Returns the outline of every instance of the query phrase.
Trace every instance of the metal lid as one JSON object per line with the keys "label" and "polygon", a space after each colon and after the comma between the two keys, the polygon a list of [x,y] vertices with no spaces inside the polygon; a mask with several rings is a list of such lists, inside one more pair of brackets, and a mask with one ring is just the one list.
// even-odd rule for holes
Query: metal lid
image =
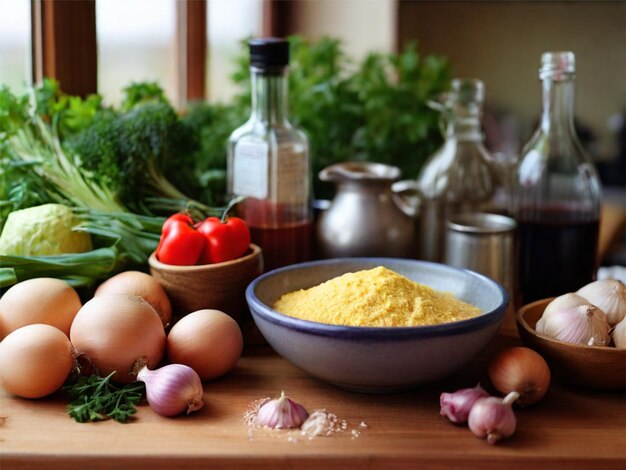
{"label": "metal lid", "polygon": [[460,232],[481,234],[500,233],[509,232],[516,229],[517,225],[516,221],[509,217],[497,214],[483,213],[465,213],[454,215],[450,217],[447,223],[449,229]]}

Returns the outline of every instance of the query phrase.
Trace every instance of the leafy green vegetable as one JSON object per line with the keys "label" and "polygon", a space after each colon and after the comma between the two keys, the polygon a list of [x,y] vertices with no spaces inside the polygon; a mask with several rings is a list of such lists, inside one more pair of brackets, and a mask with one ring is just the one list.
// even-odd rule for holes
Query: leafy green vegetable
{"label": "leafy green vegetable", "polygon": [[[145,198],[149,196],[176,199],[188,199],[164,174],[175,176],[194,168],[191,158],[197,146],[193,130],[182,122],[173,108],[167,102],[148,101],[137,104],[129,111],[116,115],[105,115],[97,117],[91,126],[66,143],[66,147],[79,156],[82,167],[98,177],[110,190],[118,194],[123,204],[137,212],[146,212],[142,205]],[[185,184],[186,189],[194,186],[195,178],[181,178],[175,178]]]}
{"label": "leafy green vegetable", "polygon": [[119,387],[111,383],[110,379],[116,373],[114,372],[104,378],[94,375],[87,377],[81,376],[73,383],[64,387],[68,394],[71,401],[67,408],[68,415],[80,423],[103,420],[109,418],[122,423],[127,422],[136,411],[136,405],[142,398],[145,388],[143,382],[136,382]]}
{"label": "leafy green vegetable", "polygon": [[109,278],[114,274],[126,269],[143,269],[149,256],[157,247],[162,226],[165,218],[145,216],[128,213],[116,213],[77,209],[75,212],[81,221],[79,229],[89,232],[94,240],[101,247],[82,253],[46,256],[12,256],[0,255],[0,287],[7,287],[19,282],[36,277],[53,277],[64,280],[75,287],[90,286],[96,281]]}
{"label": "leafy green vegetable", "polygon": [[427,101],[447,89],[449,81],[449,71],[444,60],[440,57],[430,56],[423,59],[419,56],[415,45],[410,45],[399,55],[385,56],[373,53],[367,57],[350,83],[363,101],[363,111],[364,121],[361,126],[355,133],[353,143],[357,153],[357,158],[400,166],[405,177],[416,177],[419,170],[425,159],[437,149],[443,139],[439,130],[439,113],[427,107]]}
{"label": "leafy green vegetable", "polygon": [[161,217],[145,216],[129,213],[116,213],[82,209],[74,209],[75,214],[81,222],[77,229],[90,233],[97,248],[88,252],[49,256],[0,256],[0,287],[6,287],[21,281],[36,277],[53,277],[65,280],[75,287],[92,285],[95,281],[105,279],[118,272],[127,269],[142,269],[151,253],[155,251],[158,244],[162,225],[165,219]]}
{"label": "leafy green vegetable", "polygon": [[[24,191],[17,182],[29,181],[29,189],[44,180],[48,185],[46,192],[37,201],[67,203],[74,206],[119,212],[129,209],[137,213],[150,214],[152,209],[144,204],[147,197],[191,199],[177,188],[183,186],[188,193],[200,194],[202,190],[196,171],[197,142],[195,129],[183,121],[165,98],[162,89],[155,84],[133,84],[125,89],[126,96],[120,109],[102,107],[100,96],[91,96],[84,100],[63,94],[56,81],[46,80],[42,86],[33,88],[32,105],[27,98],[13,95],[7,87],[0,88],[0,104],[7,104],[0,116],[0,178],[13,177],[8,189],[1,190],[3,204],[10,205],[12,210],[24,207]],[[19,166],[29,164],[38,178],[32,178],[20,171]],[[196,207],[209,211],[208,207],[199,202],[195,202]],[[5,207],[2,213],[4,220],[8,211]]]}
{"label": "leafy green vegetable", "polygon": [[70,208],[60,204],[45,204],[11,212],[0,236],[0,255],[27,255],[31,256],[52,255],[71,253],[79,253],[92,250],[91,236],[83,231],[76,230],[79,222]]}
{"label": "leafy green vegetable", "polygon": [[83,171],[78,157],[73,154],[67,154],[62,147],[59,136],[54,127],[47,125],[39,115],[35,115],[28,121],[23,123],[8,140],[12,155],[24,164],[32,164],[31,168],[40,178],[48,181],[55,190],[48,194],[50,202],[67,203],[72,206],[119,212],[125,211],[115,191],[106,185],[97,175]]}
{"label": "leafy green vegetable", "polygon": [[114,246],[97,249],[82,253],[46,256],[16,256],[0,255],[0,288],[7,287],[27,279],[39,277],[52,277],[64,280],[74,287],[87,286],[91,285],[95,280],[108,278],[115,272],[121,268],[124,255]]}
{"label": "leafy green vegetable", "polygon": [[50,186],[48,182],[37,175],[31,168],[38,163],[17,162],[1,158],[2,151],[0,148],[0,230],[1,230],[11,212],[22,209],[43,204],[56,199],[49,195],[55,192]]}
{"label": "leafy green vegetable", "polygon": [[199,147],[194,153],[188,167],[193,173],[197,181],[196,196],[208,204],[225,204],[224,198],[226,190],[226,162],[227,142],[230,134],[245,121],[249,112],[247,107],[234,104],[228,105],[217,103],[198,102],[190,104],[182,118],[183,122],[193,130],[199,143]]}
{"label": "leafy green vegetable", "polygon": [[137,105],[146,102],[154,102],[170,104],[163,90],[159,84],[155,82],[135,82],[124,88],[124,97],[120,109],[123,113],[133,108]]}
{"label": "leafy green vegetable", "polygon": [[[18,96],[13,94],[7,86],[2,86],[0,89],[0,142],[6,141],[21,125],[24,122],[28,119],[29,101],[27,96]],[[2,149],[6,152],[6,148]]]}
{"label": "leafy green vegetable", "polygon": [[162,225],[166,218],[151,216],[145,216],[129,213],[114,213],[90,210],[83,210],[77,209],[76,212],[83,221],[80,228],[88,232],[94,237],[99,237],[104,240],[107,245],[114,246],[120,251],[117,261],[116,270],[127,269],[131,266],[138,267],[145,265],[150,254],[155,251],[159,241]]}
{"label": "leafy green vegetable", "polygon": [[41,86],[34,88],[35,98],[35,108],[37,113],[44,121],[49,123],[56,119],[59,134],[64,138],[89,127],[96,114],[104,110],[101,96],[95,94],[91,95],[84,99],[77,96],[71,96],[66,94],[61,91],[59,82],[53,79],[45,78]]}

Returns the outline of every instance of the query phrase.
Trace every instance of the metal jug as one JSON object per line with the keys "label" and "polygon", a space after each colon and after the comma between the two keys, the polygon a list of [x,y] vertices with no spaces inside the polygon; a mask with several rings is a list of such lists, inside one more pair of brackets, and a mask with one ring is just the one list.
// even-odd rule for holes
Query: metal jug
{"label": "metal jug", "polygon": [[392,191],[392,183],[400,177],[400,168],[379,163],[361,162],[347,162],[332,165],[322,170],[319,174],[320,180],[337,183],[337,192],[328,209],[321,214],[317,227],[317,236],[318,250],[321,257],[353,257],[360,256],[414,258],[414,223],[411,214],[414,209],[399,196]]}

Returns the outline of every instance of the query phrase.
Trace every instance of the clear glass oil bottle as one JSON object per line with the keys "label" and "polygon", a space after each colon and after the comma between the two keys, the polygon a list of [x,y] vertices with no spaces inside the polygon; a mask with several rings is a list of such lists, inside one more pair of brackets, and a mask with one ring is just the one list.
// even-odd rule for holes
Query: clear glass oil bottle
{"label": "clear glass oil bottle", "polygon": [[539,76],[542,82],[543,96],[543,107],[539,127],[523,149],[514,180],[513,213],[518,222],[520,243],[519,276],[522,303],[575,291],[595,278],[597,266],[597,251],[601,194],[601,185],[593,164],[584,151],[577,137],[574,125],[575,55],[571,52],[547,52],[542,55]]}
{"label": "clear glass oil bottle", "polygon": [[232,133],[229,141],[228,156],[228,192],[231,197],[240,196],[246,197],[238,206],[239,215],[248,223],[253,241],[262,248],[266,270],[310,259],[311,241],[311,190],[308,140],[303,132],[294,127],[288,120],[288,79],[289,45],[286,40],[274,38],[250,39],[250,65],[252,88],[252,112],[248,121]]}
{"label": "clear glass oil bottle", "polygon": [[484,86],[482,81],[475,79],[453,79],[451,92],[446,95],[441,103],[433,103],[433,106],[440,110],[445,124],[445,142],[426,162],[417,179],[417,189],[420,200],[419,214],[417,219],[418,259],[441,262],[445,259],[446,224],[450,216],[461,213],[489,211],[493,209],[493,201],[497,185],[497,176],[493,159],[484,146],[484,139],[481,127],[482,108],[484,99]]}

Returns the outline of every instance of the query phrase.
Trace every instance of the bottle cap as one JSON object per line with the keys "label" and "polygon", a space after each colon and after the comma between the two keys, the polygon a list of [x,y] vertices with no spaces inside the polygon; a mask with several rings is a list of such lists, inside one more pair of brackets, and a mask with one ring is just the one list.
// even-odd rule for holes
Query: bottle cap
{"label": "bottle cap", "polygon": [[575,56],[573,52],[565,51],[567,52],[546,52],[542,54],[541,61],[541,67],[539,71],[539,75],[540,79],[562,80],[571,78],[575,73]]}
{"label": "bottle cap", "polygon": [[264,70],[281,68],[287,66],[289,62],[289,44],[287,40],[280,38],[255,38],[248,41],[250,53],[250,66]]}

